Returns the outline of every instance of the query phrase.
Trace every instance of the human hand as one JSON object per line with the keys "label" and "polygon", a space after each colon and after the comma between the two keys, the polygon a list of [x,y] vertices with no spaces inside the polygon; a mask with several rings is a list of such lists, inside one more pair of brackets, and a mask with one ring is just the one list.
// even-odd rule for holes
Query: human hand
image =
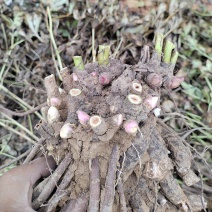
{"label": "human hand", "polygon": [[33,189],[33,185],[42,177],[46,177],[50,175],[49,167],[50,168],[55,170],[56,164],[52,157],[45,158],[43,157],[34,160],[28,164],[25,164],[14,168],[4,174],[0,179],[0,212],[35,212],[31,207],[31,201]]}

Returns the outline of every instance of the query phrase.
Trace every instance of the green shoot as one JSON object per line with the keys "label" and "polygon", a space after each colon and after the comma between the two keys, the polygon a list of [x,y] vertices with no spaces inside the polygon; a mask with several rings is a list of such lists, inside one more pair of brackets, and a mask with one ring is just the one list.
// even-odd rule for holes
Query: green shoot
{"label": "green shoot", "polygon": [[175,50],[172,55],[171,59],[170,63],[171,61],[171,64],[175,65],[177,61],[179,55],[178,51]]}
{"label": "green shoot", "polygon": [[99,49],[98,56],[97,55],[98,62],[100,66],[103,65],[107,65],[109,64],[109,60],[110,46],[99,45]]}
{"label": "green shoot", "polygon": [[84,70],[84,64],[81,56],[74,56],[73,58],[74,64],[78,71],[79,70]]}
{"label": "green shoot", "polygon": [[163,37],[164,39],[163,34],[156,34],[155,49],[155,50],[158,54],[160,57],[162,53],[163,43]]}
{"label": "green shoot", "polygon": [[171,61],[172,50],[176,47],[175,46],[171,41],[167,40],[166,39],[164,50],[164,62],[166,63],[170,63]]}

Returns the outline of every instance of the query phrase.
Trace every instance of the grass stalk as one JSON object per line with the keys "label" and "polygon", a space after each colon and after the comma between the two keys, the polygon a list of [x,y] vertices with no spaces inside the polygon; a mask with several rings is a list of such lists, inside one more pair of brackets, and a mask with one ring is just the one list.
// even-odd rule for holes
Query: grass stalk
{"label": "grass stalk", "polygon": [[1,155],[8,157],[12,159],[16,158],[15,157],[6,153],[5,153],[1,151],[0,154]]}
{"label": "grass stalk", "polygon": [[[58,63],[60,71],[61,69],[62,71],[63,67],[60,55],[57,47],[53,33],[53,28],[52,19],[51,12],[49,7],[47,7],[47,11],[49,23],[49,32],[52,44],[54,48]],[[57,73],[59,77],[59,78],[62,82],[62,78],[61,75],[59,71],[57,71]]]}
{"label": "grass stalk", "polygon": [[92,51],[93,63],[96,62],[96,57],[95,44],[95,29],[96,28],[92,27]]}
{"label": "grass stalk", "polygon": [[[24,101],[10,91],[4,86],[1,84],[0,85],[0,91],[1,89],[7,94],[15,101],[24,109],[26,110],[27,108],[30,109],[34,109]],[[40,113],[36,112],[35,113],[36,115],[39,119],[43,119],[42,115]]]}
{"label": "grass stalk", "polygon": [[41,140],[36,136],[29,130],[21,124],[19,123],[18,122],[7,115],[2,113],[3,116],[8,119],[11,123],[15,125],[24,131],[34,139],[37,141]]}
{"label": "grass stalk", "polygon": [[26,140],[33,144],[36,144],[36,142],[27,136],[23,134],[20,132],[19,132],[15,129],[7,125],[2,122],[0,122],[0,126],[1,126],[10,131],[20,136],[21,137],[22,137]]}

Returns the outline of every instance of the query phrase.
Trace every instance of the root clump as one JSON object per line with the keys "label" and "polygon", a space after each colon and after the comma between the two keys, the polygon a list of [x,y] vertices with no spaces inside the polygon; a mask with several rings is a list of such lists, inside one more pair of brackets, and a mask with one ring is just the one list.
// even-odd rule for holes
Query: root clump
{"label": "root clump", "polygon": [[[84,211],[96,212],[100,211],[104,212],[115,211],[154,211],[156,207],[158,211],[195,211],[182,189],[173,176],[174,169],[188,186],[195,184],[199,179],[191,169],[192,156],[190,150],[175,136],[167,136],[167,129],[158,123],[160,107],[160,97],[161,89],[171,89],[179,86],[183,79],[176,79],[173,75],[174,64],[161,62],[160,53],[155,50],[150,58],[149,48],[144,47],[141,58],[138,64],[134,66],[127,65],[118,60],[108,58],[108,51],[105,55],[102,45],[98,59],[102,62],[83,65],[79,70],[76,66],[71,75],[68,69],[62,69],[63,84],[60,88],[56,82],[55,76],[51,75],[44,80],[48,98],[48,105],[43,109],[46,119],[39,122],[35,127],[46,143],[46,151],[56,159],[58,166],[50,181],[44,184],[44,190],[34,196],[33,206],[35,210],[41,208],[45,211]],[[157,110],[157,116],[152,112]]]}

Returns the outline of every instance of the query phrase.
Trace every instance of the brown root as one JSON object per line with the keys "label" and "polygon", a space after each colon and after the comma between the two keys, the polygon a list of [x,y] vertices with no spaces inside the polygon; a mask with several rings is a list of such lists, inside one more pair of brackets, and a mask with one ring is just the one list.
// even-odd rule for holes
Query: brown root
{"label": "brown root", "polygon": [[126,202],[124,192],[123,185],[121,181],[120,179],[117,185],[119,196],[120,200],[120,204],[121,208],[120,206],[120,212],[127,212]]}
{"label": "brown root", "polygon": [[88,211],[91,212],[97,212],[99,211],[100,195],[100,180],[99,167],[99,163],[98,158],[96,158],[91,161],[91,165],[90,182],[90,193],[89,204]]}
{"label": "brown root", "polygon": [[116,144],[115,144],[112,150],[111,156],[108,168],[108,171],[106,179],[105,188],[104,199],[102,203],[101,210],[103,212],[113,211],[112,210],[113,204],[115,192],[115,183],[117,167],[117,163],[119,158],[119,146]]}
{"label": "brown root", "polygon": [[64,175],[62,180],[60,184],[59,184],[55,193],[48,202],[46,210],[46,212],[50,212],[56,209],[56,208],[58,204],[64,197],[66,195],[70,192],[69,191],[68,188],[66,191],[66,189],[70,183],[72,179],[74,174],[73,171],[72,164],[70,164],[68,169]]}
{"label": "brown root", "polygon": [[40,139],[35,145],[30,152],[27,157],[24,161],[23,164],[30,162],[36,155],[39,151],[41,148],[42,146],[43,148],[43,144],[45,141],[45,139]]}
{"label": "brown root", "polygon": [[55,171],[51,176],[45,187],[43,189],[39,196],[35,199],[33,201],[32,206],[34,209],[38,209],[40,205],[44,203],[49,197],[51,194],[53,190],[57,185],[57,183],[63,174],[70,163],[72,159],[71,156],[71,154],[67,154],[65,158],[63,160],[59,165]]}
{"label": "brown root", "polygon": [[192,154],[189,148],[184,145],[181,138],[175,133],[172,132],[174,131],[169,131],[172,129],[167,128],[163,128],[162,133],[162,135],[168,146],[168,147],[172,154],[172,158],[174,159],[176,169],[180,177],[182,177],[183,181],[187,184],[186,185],[190,186],[196,183],[200,180],[196,175],[190,168],[191,168]]}
{"label": "brown root", "polygon": [[167,174],[166,178],[161,181],[160,184],[161,188],[164,193],[165,196],[175,205],[181,208],[182,208],[183,211],[188,211],[189,207],[191,210],[190,204],[185,194],[182,189],[173,177],[174,176],[170,173],[168,174]]}

